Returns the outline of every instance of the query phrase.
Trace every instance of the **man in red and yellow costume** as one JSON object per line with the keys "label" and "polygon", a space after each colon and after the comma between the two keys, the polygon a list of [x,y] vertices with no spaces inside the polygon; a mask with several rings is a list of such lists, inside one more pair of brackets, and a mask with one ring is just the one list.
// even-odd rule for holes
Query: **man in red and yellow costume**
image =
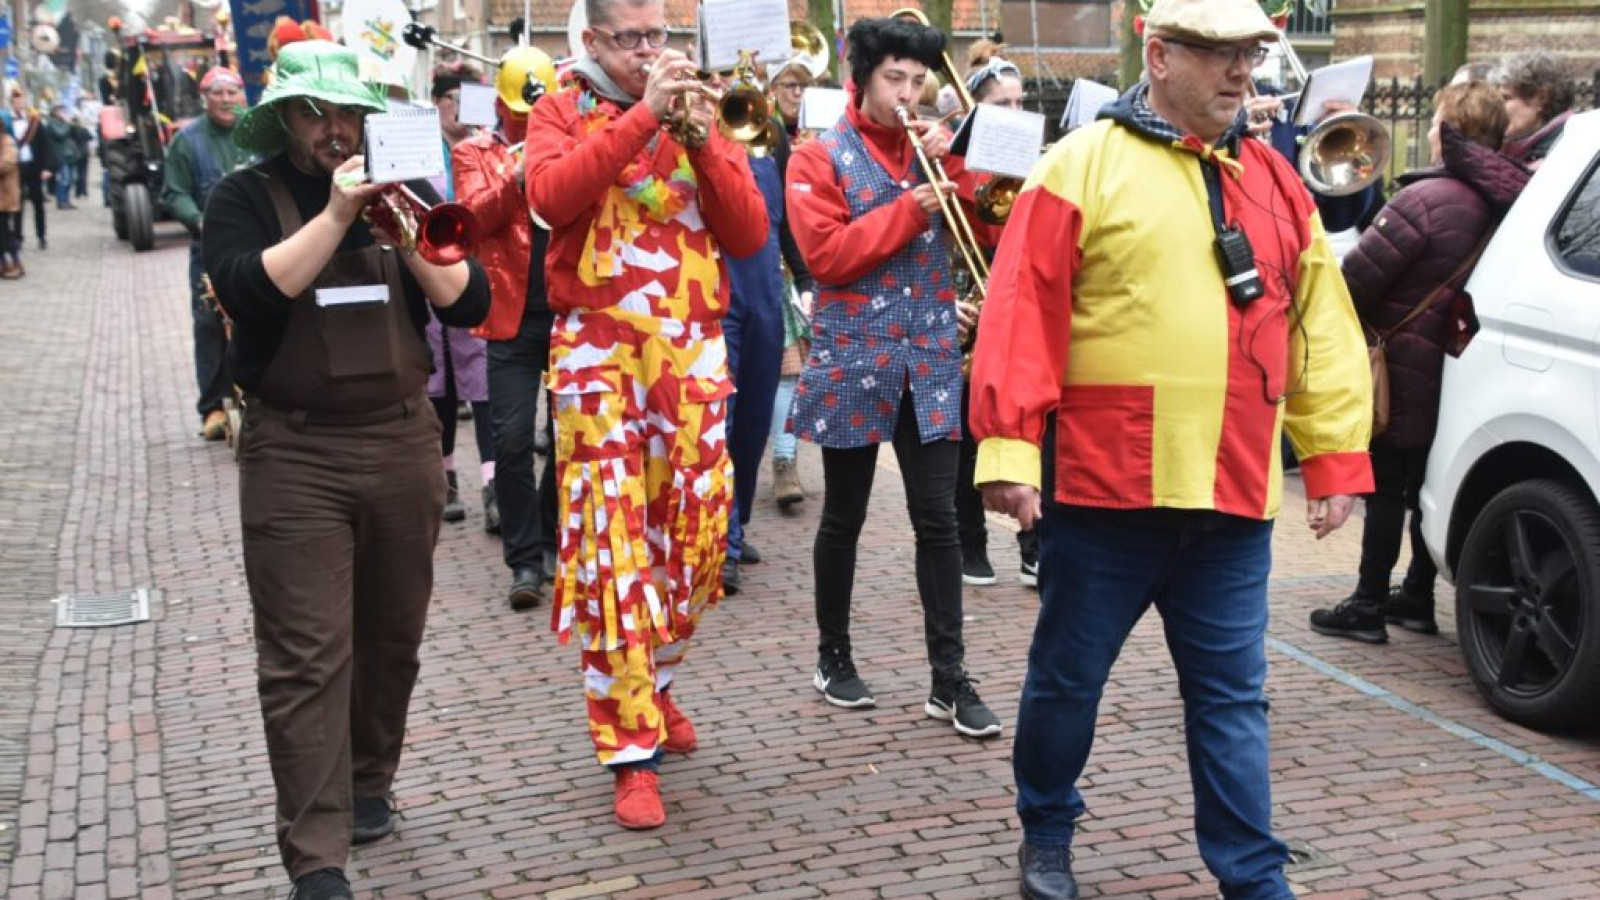
{"label": "man in red and yellow costume", "polygon": [[[572,67],[573,88],[543,98],[531,112],[526,149],[528,203],[552,227],[546,278],[555,321],[549,379],[557,419],[558,567],[553,622],[563,641],[578,631],[590,728],[600,762],[616,772],[616,820],[626,828],[653,828],[665,822],[656,769],[661,751],[688,752],[697,743],[693,727],[670,699],[673,676],[704,607],[719,598],[733,483],[724,423],[731,384],[721,324],[730,302],[725,254],[748,256],[764,246],[768,217],[743,147],[719,136],[693,79],[694,63],[664,46],[668,37],[662,0],[586,0],[585,56]],[[663,127],[686,105],[701,135]]]}

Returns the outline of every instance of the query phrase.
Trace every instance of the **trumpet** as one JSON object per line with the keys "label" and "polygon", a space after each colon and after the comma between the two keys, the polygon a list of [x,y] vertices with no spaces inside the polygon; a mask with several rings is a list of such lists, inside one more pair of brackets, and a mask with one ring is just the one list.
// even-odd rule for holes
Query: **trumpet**
{"label": "trumpet", "polygon": [[[672,115],[666,126],[668,132],[680,143],[690,147],[702,146],[709,136],[708,129],[692,119],[686,94],[691,93],[704,96],[716,105],[714,120],[718,131],[726,138],[746,145],[752,154],[763,157],[777,140],[770,121],[771,107],[756,78],[752,52],[742,51],[738,64],[732,74],[732,83],[723,91],[714,90],[707,84],[715,75],[702,70],[697,71],[691,81],[695,83],[686,93],[684,100],[673,108]],[[647,63],[643,70],[648,74],[653,68]]]}
{"label": "trumpet", "polygon": [[431,206],[403,184],[386,185],[362,213],[362,217],[369,225],[387,232],[395,238],[394,245],[379,243],[386,249],[398,249],[406,253],[414,252],[433,265],[446,266],[460,262],[470,255],[481,230],[474,212],[460,203],[442,203]]}

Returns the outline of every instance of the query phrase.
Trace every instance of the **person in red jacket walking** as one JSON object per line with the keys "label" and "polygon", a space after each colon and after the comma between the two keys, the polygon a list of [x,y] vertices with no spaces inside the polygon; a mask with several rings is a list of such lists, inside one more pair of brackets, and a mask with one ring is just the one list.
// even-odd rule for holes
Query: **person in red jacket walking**
{"label": "person in red jacket walking", "polygon": [[533,102],[556,88],[555,66],[543,50],[516,46],[502,57],[496,82],[501,94],[496,103],[499,127],[458,142],[451,152],[456,199],[475,213],[481,231],[475,254],[490,275],[493,301],[488,319],[472,334],[487,341],[489,408],[494,434],[495,480],[504,562],[513,572],[507,601],[513,610],[528,610],[540,600],[545,556],[553,553],[554,468],[548,463],[540,480],[534,477],[534,448],[538,400],[549,361],[552,316],[546,294],[544,267],[549,234],[528,212],[520,154]]}
{"label": "person in red jacket walking", "polygon": [[[765,246],[769,219],[743,147],[719,135],[689,59],[664,47],[668,34],[662,0],[586,0],[585,55],[574,64],[572,89],[545,96],[531,111],[526,146],[527,196],[532,209],[551,226],[546,288],[555,317],[549,383],[558,426],[556,453],[560,511],[554,624],[563,642],[578,631],[591,734],[600,762],[615,771],[615,817],[624,828],[654,828],[665,822],[656,770],[661,752],[691,752],[697,740],[692,724],[674,704],[673,677],[704,607],[721,596],[733,475],[724,428],[731,383],[722,328],[731,295],[725,255],[750,256]],[[684,107],[696,128],[675,127]]]}

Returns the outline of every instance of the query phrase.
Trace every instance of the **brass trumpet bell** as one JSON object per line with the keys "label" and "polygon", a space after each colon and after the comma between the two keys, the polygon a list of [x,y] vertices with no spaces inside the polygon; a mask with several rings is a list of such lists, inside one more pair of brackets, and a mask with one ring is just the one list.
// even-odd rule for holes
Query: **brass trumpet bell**
{"label": "brass trumpet bell", "polygon": [[1391,137],[1386,128],[1372,115],[1350,111],[1328,117],[1306,136],[1300,152],[1300,174],[1314,192],[1330,196],[1344,196],[1360,192],[1383,176],[1391,151]]}
{"label": "brass trumpet bell", "polygon": [[730,140],[749,145],[759,142],[766,137],[771,113],[768,100],[751,73],[736,73],[736,81],[724,91],[717,108],[717,120],[719,131]]}
{"label": "brass trumpet bell", "polygon": [[991,225],[1004,225],[1007,221],[1023,186],[1023,179],[997,175],[980,186],[975,193],[975,201],[976,213],[979,219]]}
{"label": "brass trumpet bell", "polygon": [[403,184],[387,186],[363,212],[363,217],[373,226],[386,231],[397,240],[392,249],[416,253],[431,264],[442,266],[452,265],[465,259],[471,254],[480,230],[475,213],[460,203],[442,203],[430,206]]}

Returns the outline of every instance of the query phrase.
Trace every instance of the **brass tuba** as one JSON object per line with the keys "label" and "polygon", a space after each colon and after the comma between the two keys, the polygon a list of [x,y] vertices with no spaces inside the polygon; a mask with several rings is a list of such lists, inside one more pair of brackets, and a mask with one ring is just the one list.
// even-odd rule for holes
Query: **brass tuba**
{"label": "brass tuba", "polygon": [[830,51],[825,37],[816,26],[805,20],[791,20],[790,25],[791,48],[795,59],[798,59],[810,74],[813,80],[819,80],[827,74],[831,61]]}

